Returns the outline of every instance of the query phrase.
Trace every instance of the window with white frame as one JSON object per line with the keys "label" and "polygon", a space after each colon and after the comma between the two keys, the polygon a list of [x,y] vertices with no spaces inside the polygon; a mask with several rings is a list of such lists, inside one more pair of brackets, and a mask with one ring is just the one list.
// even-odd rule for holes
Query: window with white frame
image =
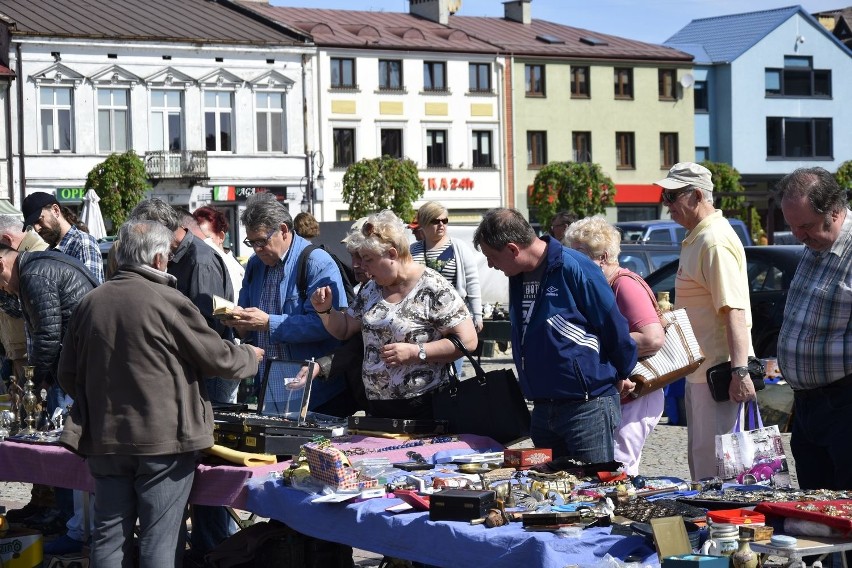
{"label": "window with white frame", "polygon": [[68,87],[48,87],[42,86],[39,90],[41,139],[41,150],[49,152],[73,151],[73,106],[72,89]]}
{"label": "window with white frame", "polygon": [[403,130],[398,128],[382,128],[380,132],[381,156],[389,156],[395,158],[403,158]]}
{"label": "window with white frame", "polygon": [[256,98],[257,152],[286,152],[286,146],[285,95],[281,92],[258,92]]}
{"label": "window with white frame", "polygon": [[355,128],[334,128],[332,133],[334,158],[333,165],[334,168],[345,168],[355,162]]}
{"label": "window with white frame", "polygon": [[182,124],[183,104],[183,92],[175,90],[156,89],[151,91],[151,113],[150,136],[150,149],[156,151],[180,151],[184,149]]}
{"label": "window with white frame", "polygon": [[447,130],[438,130],[428,129],[426,132],[426,165],[430,168],[443,168],[448,167]]}
{"label": "window with white frame", "polygon": [[403,69],[401,60],[379,60],[379,89],[385,91],[399,91],[403,89]]}
{"label": "window with white frame", "polygon": [[103,153],[125,152],[128,148],[128,144],[130,128],[129,93],[128,89],[122,88],[99,88],[97,91],[98,111],[98,152]]}
{"label": "window with white frame", "polygon": [[226,91],[214,91],[206,90],[204,94],[205,140],[206,150],[210,152],[233,152],[233,93]]}
{"label": "window with white frame", "polygon": [[485,168],[493,166],[492,131],[488,130],[474,130],[472,133],[472,166]]}

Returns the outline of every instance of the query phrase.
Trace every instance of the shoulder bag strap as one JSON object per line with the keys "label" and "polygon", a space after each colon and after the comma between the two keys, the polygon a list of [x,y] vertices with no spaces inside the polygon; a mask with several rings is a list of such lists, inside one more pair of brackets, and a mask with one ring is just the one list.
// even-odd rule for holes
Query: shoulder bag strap
{"label": "shoulder bag strap", "polygon": [[485,380],[485,373],[481,366],[473,357],[469,350],[464,345],[460,339],[454,334],[448,334],[445,338],[451,341],[456,348],[467,358],[474,370],[476,376],[478,380],[483,381]]}
{"label": "shoulder bag strap", "polygon": [[661,324],[665,328],[667,324],[663,316],[663,314],[653,293],[653,292],[644,280],[639,276],[632,272],[628,271],[628,272],[616,274],[609,282],[610,286],[620,277],[627,277],[639,283],[649,296],[654,306]]}
{"label": "shoulder bag strap", "polygon": [[319,248],[315,245],[309,245],[301,252],[297,262],[297,287],[301,301],[307,300],[307,265],[308,259],[313,250]]}

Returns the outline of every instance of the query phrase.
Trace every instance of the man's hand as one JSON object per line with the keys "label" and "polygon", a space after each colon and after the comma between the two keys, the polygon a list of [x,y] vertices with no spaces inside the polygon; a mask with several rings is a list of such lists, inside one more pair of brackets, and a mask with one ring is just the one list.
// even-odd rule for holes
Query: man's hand
{"label": "man's hand", "polygon": [[730,400],[738,403],[752,400],[756,400],[756,395],[753,383],[750,377],[741,378],[734,372],[732,372],[732,377],[729,389],[729,394]]}
{"label": "man's hand", "polygon": [[264,349],[251,345],[252,348],[255,352],[255,356],[258,363],[262,362],[262,361],[264,357],[265,353]]}
{"label": "man's hand", "polygon": [[245,308],[236,307],[233,313],[240,319],[235,319],[221,320],[224,324],[231,327],[240,332],[261,331],[269,329],[269,315],[265,312],[255,307]]}

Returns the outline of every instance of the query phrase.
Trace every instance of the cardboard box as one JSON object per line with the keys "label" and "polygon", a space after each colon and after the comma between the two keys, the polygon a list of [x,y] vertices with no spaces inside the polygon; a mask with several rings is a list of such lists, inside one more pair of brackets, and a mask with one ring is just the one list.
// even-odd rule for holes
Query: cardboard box
{"label": "cardboard box", "polygon": [[527,469],[533,466],[538,465],[552,461],[552,450],[544,448],[526,448],[524,449],[508,449],[504,450],[504,465],[508,467],[513,467],[519,469]]}
{"label": "cardboard box", "polygon": [[27,529],[9,530],[0,540],[0,564],[5,568],[41,568],[43,564],[43,536],[39,531]]}
{"label": "cardboard box", "polygon": [[661,568],[729,568],[730,561],[730,557],[726,556],[716,556],[693,554],[684,554],[686,555],[670,556],[662,559]]}

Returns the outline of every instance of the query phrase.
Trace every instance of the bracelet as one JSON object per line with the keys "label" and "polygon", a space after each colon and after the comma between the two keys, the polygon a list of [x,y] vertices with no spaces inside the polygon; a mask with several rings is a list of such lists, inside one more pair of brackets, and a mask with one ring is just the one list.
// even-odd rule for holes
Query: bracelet
{"label": "bracelet", "polygon": [[321,315],[328,314],[333,311],[333,308],[329,308],[329,309],[323,311],[317,310],[316,313]]}

